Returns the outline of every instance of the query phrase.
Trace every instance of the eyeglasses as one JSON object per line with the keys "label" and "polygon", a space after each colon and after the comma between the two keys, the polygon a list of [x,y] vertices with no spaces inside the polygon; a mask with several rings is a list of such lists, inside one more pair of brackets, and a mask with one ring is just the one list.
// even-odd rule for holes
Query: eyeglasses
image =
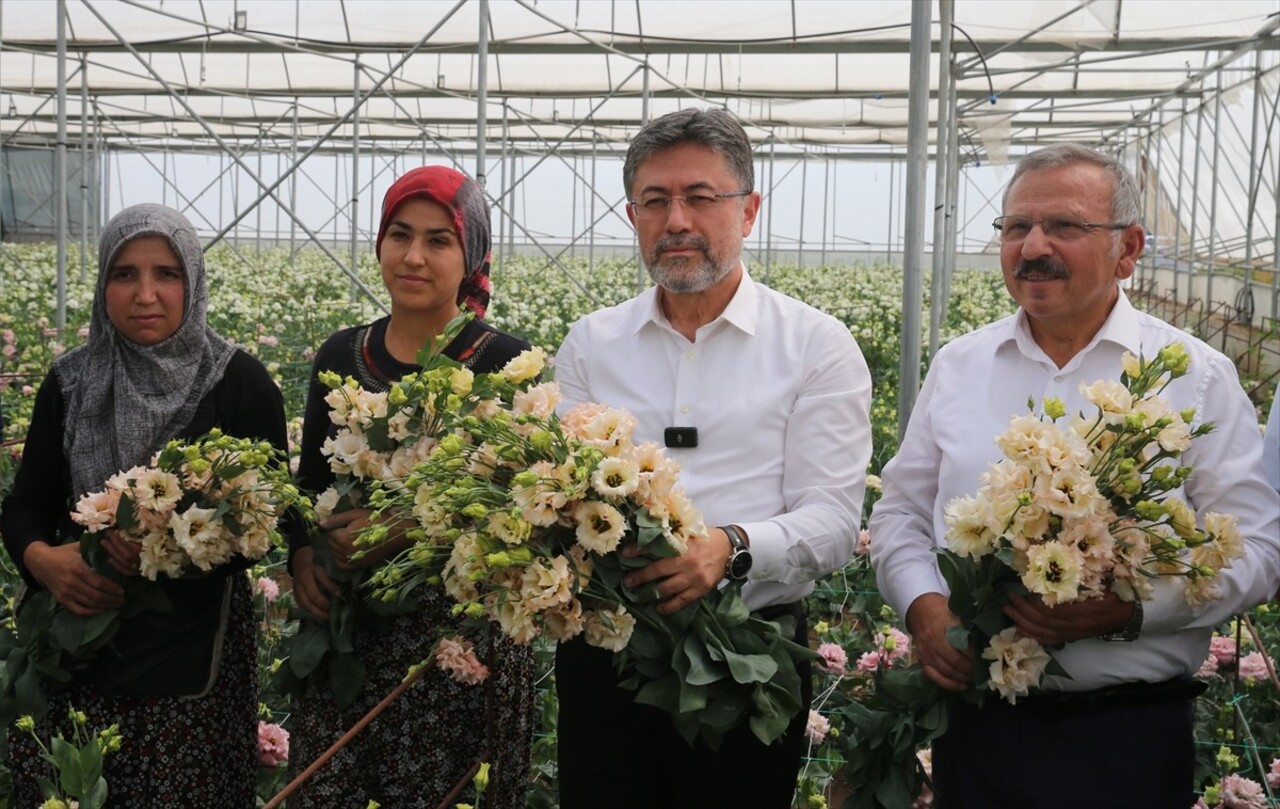
{"label": "eyeglasses", "polygon": [[741,191],[711,194],[695,194],[671,197],[661,196],[652,196],[637,200],[630,200],[629,204],[635,216],[640,219],[654,219],[667,217],[673,201],[679,200],[690,214],[707,213],[714,209],[725,199],[748,196],[752,191]]}
{"label": "eyeglasses", "polygon": [[1033,227],[1038,224],[1046,238],[1062,242],[1068,242],[1081,239],[1095,230],[1122,230],[1131,226],[1123,223],[1090,223],[1068,218],[1049,218],[1038,220],[1014,216],[1000,216],[991,223],[999,235],[1002,243],[1020,243],[1028,237]]}

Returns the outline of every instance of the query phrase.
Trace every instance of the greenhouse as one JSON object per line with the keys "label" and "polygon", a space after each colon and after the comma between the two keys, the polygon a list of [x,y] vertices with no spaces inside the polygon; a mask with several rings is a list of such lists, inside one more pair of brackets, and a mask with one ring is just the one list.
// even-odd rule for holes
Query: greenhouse
{"label": "greenhouse", "polygon": [[[89,339],[103,229],[121,210],[155,202],[182,212],[199,236],[208,278],[208,325],[261,362],[282,392],[295,467],[313,361],[329,335],[391,312],[375,250],[384,229],[381,204],[392,183],[416,166],[451,166],[477,181],[492,221],[492,301],[485,321],[554,355],[576,320],[651,288],[623,179],[623,160],[636,133],[662,115],[693,107],[726,109],[750,138],[760,208],[742,253],[752,278],[838,319],[855,339],[871,373],[872,481],[894,456],[933,358],[948,342],[1015,312],[1001,272],[1003,198],[1018,159],[1045,146],[1072,142],[1113,156],[1136,177],[1146,242],[1124,292],[1134,306],[1200,339],[1232,360],[1262,424],[1280,382],[1280,8],[1276,0],[1023,0],[682,0],[0,0],[0,493],[12,488],[41,385],[56,359]],[[1280,807],[1280,619],[1273,600],[1216,627],[1196,709],[1196,787],[1206,807]],[[811,647],[837,645],[849,667],[815,674],[815,716],[838,733],[809,735],[794,806],[876,806],[845,783],[853,774],[845,708],[873,698],[872,675],[857,660],[875,652],[889,669],[902,623],[878,592],[868,556],[821,580],[807,604]],[[283,547],[254,564],[262,722],[290,730],[292,703],[273,675],[292,648],[294,599]],[[554,642],[542,636],[532,644],[538,687],[528,806],[558,806]],[[268,802],[290,782],[285,755],[258,769],[257,796]],[[11,606],[23,567],[4,558],[4,587]],[[1254,804],[1223,797],[1244,779],[1258,786]],[[861,520],[865,529],[879,491],[870,485]],[[16,630],[12,606],[0,618]]]}

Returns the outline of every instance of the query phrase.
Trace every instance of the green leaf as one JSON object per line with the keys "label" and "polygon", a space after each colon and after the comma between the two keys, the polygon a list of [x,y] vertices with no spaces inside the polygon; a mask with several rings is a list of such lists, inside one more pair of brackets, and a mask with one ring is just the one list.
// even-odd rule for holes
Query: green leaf
{"label": "green leaf", "polygon": [[336,601],[331,605],[330,616],[330,645],[335,652],[344,653],[354,652],[355,619],[353,607],[349,601],[342,599]]}
{"label": "green leaf", "polygon": [[970,631],[962,626],[951,626],[946,631],[946,637],[949,643],[955,648],[962,651],[967,651],[971,643],[971,636]]}
{"label": "green leaf", "polygon": [[85,619],[81,643],[86,646],[93,646],[100,640],[105,641],[110,639],[119,628],[115,625],[119,617],[118,610],[108,610]]}
{"label": "green leaf", "polygon": [[116,512],[116,527],[122,531],[128,531],[135,527],[137,520],[136,516],[137,512],[131,497],[127,495],[122,495],[119,500]]}
{"label": "green leaf", "polygon": [[362,688],[365,680],[365,671],[362,661],[354,654],[336,654],[329,660],[329,686],[338,707],[344,709],[351,705]]}
{"label": "green leaf", "polygon": [[724,648],[723,654],[731,674],[736,682],[743,684],[768,682],[778,670],[778,664],[771,656],[760,654],[743,654]]}
{"label": "green leaf", "polygon": [[56,648],[73,654],[80,649],[84,637],[86,620],[68,610],[63,609],[55,613],[49,629],[49,635]]}
{"label": "green leaf", "polygon": [[108,794],[108,786],[105,778],[99,777],[80,798],[79,802],[81,809],[103,809],[106,805]]}
{"label": "green leaf", "polygon": [[679,713],[689,713],[703,709],[707,703],[708,688],[704,685],[696,685],[685,682],[681,684],[679,696],[678,709]]}
{"label": "green leaf", "polygon": [[312,673],[330,651],[330,635],[328,627],[305,621],[287,644],[287,650],[289,657],[289,666],[298,677],[305,678]]}
{"label": "green leaf", "polygon": [[720,592],[719,602],[715,607],[714,614],[721,624],[727,628],[739,626],[747,621],[751,616],[750,612],[740,595],[741,587],[740,583],[733,583]]}
{"label": "green leaf", "polygon": [[93,787],[91,786],[101,779],[103,762],[103,755],[96,738],[89,741],[79,754],[79,760],[83,783],[86,787],[86,792]]}
{"label": "green leaf", "polygon": [[86,786],[77,749],[70,743],[59,736],[55,736],[50,741],[50,751],[59,775],[59,782],[63,792],[77,796],[84,791]]}
{"label": "green leaf", "polygon": [[689,665],[686,681],[694,685],[707,685],[724,678],[726,673],[725,668],[717,663],[712,659],[706,646],[696,635],[691,634],[686,636],[682,646],[682,653],[688,661]]}
{"label": "green leaf", "polygon": [[681,684],[677,675],[673,672],[668,671],[666,675],[645,684],[637,693],[635,697],[635,703],[653,706],[668,713],[675,713],[679,703],[680,689]]}

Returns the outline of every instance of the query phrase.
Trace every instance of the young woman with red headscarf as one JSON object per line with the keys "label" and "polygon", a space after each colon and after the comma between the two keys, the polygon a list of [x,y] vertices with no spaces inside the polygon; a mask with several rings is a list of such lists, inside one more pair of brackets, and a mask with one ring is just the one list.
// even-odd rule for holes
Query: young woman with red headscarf
{"label": "young woman with red headscarf", "polygon": [[[429,166],[410,171],[395,182],[385,195],[376,246],[383,281],[391,299],[391,316],[333,334],[316,353],[304,421],[299,474],[301,488],[314,494],[323,491],[334,479],[320,446],[335,433],[317,374],[325,370],[356,378],[366,390],[385,390],[404,375],[421,369],[414,362],[416,353],[465,307],[477,315],[443,352],[477,373],[496,371],[530,345],[481,321],[489,299],[490,221],[483,192],[475,182],[449,167]],[[484,797],[485,809],[524,808],[533,715],[532,660],[529,651],[495,632],[490,679],[483,687],[462,685],[435,669],[388,708],[290,798],[290,807],[365,807],[371,799],[389,807],[436,807],[486,750],[492,778]],[[392,620],[389,631],[357,634],[356,650],[365,668],[365,684],[353,704],[340,709],[330,692],[314,686],[295,703],[291,721],[291,777],[301,771],[401,682],[409,667],[426,658],[441,626],[451,624],[451,598],[440,587],[420,589],[418,610]],[[309,546],[292,547],[290,563],[298,605],[320,618],[326,617],[335,587]],[[321,524],[336,562],[353,567],[375,565],[396,548],[350,561],[355,533],[366,523],[370,512],[361,509],[336,514]]]}

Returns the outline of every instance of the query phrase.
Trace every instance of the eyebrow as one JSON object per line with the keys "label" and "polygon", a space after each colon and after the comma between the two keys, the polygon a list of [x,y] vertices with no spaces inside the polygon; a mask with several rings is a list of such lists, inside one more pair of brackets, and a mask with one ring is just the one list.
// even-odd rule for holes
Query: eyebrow
{"label": "eyebrow", "polygon": [[[700,181],[683,186],[682,191],[686,193],[699,190],[714,190],[714,186],[710,183],[706,181]],[[667,188],[654,185],[650,185],[641,188],[639,194],[656,193],[665,195],[670,193]]]}
{"label": "eyebrow", "polygon": [[[457,235],[456,231],[452,228],[448,227],[442,227],[438,228],[430,228],[423,231],[427,235],[431,235],[446,234]],[[388,227],[397,227],[410,232],[414,232],[414,228],[408,224],[400,220],[393,220]]]}

